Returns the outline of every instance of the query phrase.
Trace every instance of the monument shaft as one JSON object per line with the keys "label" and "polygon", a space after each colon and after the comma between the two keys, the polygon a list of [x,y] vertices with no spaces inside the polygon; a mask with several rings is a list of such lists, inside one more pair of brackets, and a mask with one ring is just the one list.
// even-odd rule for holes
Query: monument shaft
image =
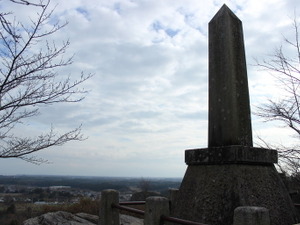
{"label": "monument shaft", "polygon": [[242,23],[231,11],[225,4],[209,23],[209,134],[208,147],[214,147],[234,145],[252,146],[252,135],[249,96],[246,64],[243,35]]}

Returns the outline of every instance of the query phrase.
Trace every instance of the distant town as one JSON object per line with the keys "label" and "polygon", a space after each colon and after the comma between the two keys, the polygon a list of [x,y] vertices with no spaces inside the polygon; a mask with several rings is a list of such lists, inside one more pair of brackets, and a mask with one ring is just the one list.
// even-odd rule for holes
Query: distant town
{"label": "distant town", "polygon": [[120,200],[123,201],[131,200],[133,194],[143,191],[154,192],[158,195],[167,195],[170,188],[178,188],[182,179],[176,178],[127,178],[105,177],[85,177],[63,176],[33,176],[20,175],[16,176],[0,176],[0,204],[6,204],[14,202],[19,203],[30,203],[38,205],[51,204],[76,203],[82,198],[88,198],[94,200],[99,198],[103,189],[115,189],[120,191]]}

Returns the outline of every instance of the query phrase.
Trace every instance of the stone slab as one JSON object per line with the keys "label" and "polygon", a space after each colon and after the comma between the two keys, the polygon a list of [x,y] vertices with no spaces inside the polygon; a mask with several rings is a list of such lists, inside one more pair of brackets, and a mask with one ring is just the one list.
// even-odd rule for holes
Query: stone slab
{"label": "stone slab", "polygon": [[214,147],[199,149],[191,149],[185,151],[185,163],[188,165],[195,165],[216,164],[270,164],[277,163],[278,159],[278,155],[276,150],[265,149],[263,148],[258,148],[247,146],[225,146],[221,147]]}

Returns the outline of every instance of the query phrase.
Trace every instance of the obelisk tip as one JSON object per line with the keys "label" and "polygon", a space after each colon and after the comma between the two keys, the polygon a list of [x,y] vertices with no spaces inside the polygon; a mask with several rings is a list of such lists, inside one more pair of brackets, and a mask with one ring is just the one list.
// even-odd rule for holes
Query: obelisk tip
{"label": "obelisk tip", "polygon": [[229,10],[229,7],[224,3],[222,7],[221,6],[221,10],[223,8],[228,8]]}
{"label": "obelisk tip", "polygon": [[210,22],[215,21],[213,20],[217,20],[217,18],[222,17],[226,17],[226,15],[229,15],[237,19],[238,21],[239,19],[226,4],[223,4],[223,5],[211,20]]}
{"label": "obelisk tip", "polygon": [[225,4],[223,4],[223,5],[220,9],[219,11],[228,11],[232,12],[230,8]]}

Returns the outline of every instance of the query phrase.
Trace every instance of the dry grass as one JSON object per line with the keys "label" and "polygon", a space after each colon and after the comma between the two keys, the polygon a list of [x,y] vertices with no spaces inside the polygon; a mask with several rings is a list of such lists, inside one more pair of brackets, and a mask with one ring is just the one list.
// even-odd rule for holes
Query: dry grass
{"label": "dry grass", "polygon": [[78,203],[68,204],[49,205],[45,205],[41,206],[42,215],[43,214],[48,212],[63,211],[64,211],[72,213],[78,213],[82,212],[94,215],[98,215],[99,213],[99,207],[100,203],[99,200],[92,200],[88,198],[82,198]]}

